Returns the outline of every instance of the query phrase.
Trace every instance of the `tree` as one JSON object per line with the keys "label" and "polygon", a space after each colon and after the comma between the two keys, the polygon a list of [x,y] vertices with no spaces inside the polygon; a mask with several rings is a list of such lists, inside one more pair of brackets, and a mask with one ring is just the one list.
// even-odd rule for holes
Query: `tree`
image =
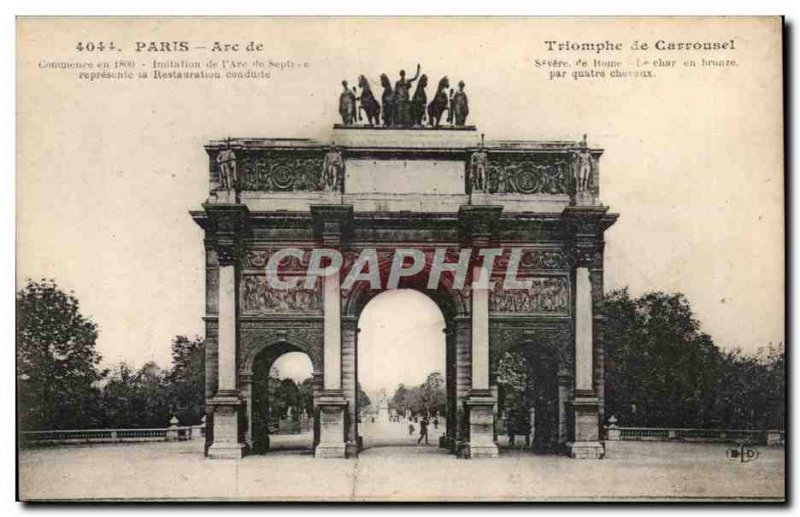
{"label": "tree", "polygon": [[391,399],[388,402],[389,409],[394,409],[399,414],[404,415],[407,409],[409,409],[409,391],[402,382],[400,383]]}
{"label": "tree", "polygon": [[652,292],[632,301],[626,290],[612,292],[606,297],[603,305],[607,321],[604,332],[607,345],[606,379],[607,412],[614,414],[628,425],[707,427],[714,425],[712,403],[721,372],[721,355],[710,336],[701,332],[699,322],[695,319],[688,301],[683,295]]}
{"label": "tree", "polygon": [[445,414],[446,410],[446,403],[445,382],[441,372],[434,372],[429,374],[425,381],[420,387],[420,401],[421,405],[420,412],[432,414],[438,413]]}
{"label": "tree", "polygon": [[313,377],[308,377],[302,381],[298,387],[298,394],[301,408],[305,410],[308,415],[314,415],[314,410],[313,403],[314,381]]}
{"label": "tree", "polygon": [[167,425],[172,415],[168,385],[165,372],[153,362],[148,362],[140,370],[134,370],[125,363],[121,363],[117,368],[112,371],[109,380],[102,390],[101,406],[103,415],[103,426],[111,428],[162,428]]}
{"label": "tree", "polygon": [[204,352],[205,342],[202,338],[196,337],[191,340],[185,336],[179,335],[172,341],[172,368],[167,375],[167,381],[169,385],[170,402],[174,413],[182,424],[187,425],[199,424],[205,412],[205,360]]}
{"label": "tree", "polygon": [[529,409],[535,406],[535,397],[533,381],[535,377],[529,362],[522,353],[506,351],[496,356],[494,369],[496,373],[497,381],[499,388],[499,403],[505,418],[505,429],[518,434],[527,434],[529,430]]}
{"label": "tree", "polygon": [[438,372],[432,372],[421,385],[410,388],[401,383],[388,403],[389,408],[395,410],[402,415],[408,410],[415,414],[434,414],[438,411],[441,415],[446,413],[446,401],[445,382],[443,376]]}
{"label": "tree", "polygon": [[606,320],[604,327],[606,384],[606,414],[615,416],[626,426],[721,428],[747,428],[784,427],[784,356],[782,347],[771,347],[751,356],[744,355],[738,350],[723,352],[714,343],[710,336],[702,332],[688,301],[683,295],[652,292],[633,300],[625,289],[609,293],[604,299],[603,310]]}
{"label": "tree", "polygon": [[28,281],[26,286],[16,294],[16,355],[18,398],[18,416],[20,429],[57,429],[89,427],[97,422],[98,383],[107,373],[98,367],[101,357],[96,351],[97,325],[80,313],[78,299],[72,294],[65,293],[52,280]]}
{"label": "tree", "polygon": [[363,390],[359,382],[357,382],[357,392],[358,390],[357,399],[357,407],[359,411],[363,410],[371,405],[371,401],[369,397]]}
{"label": "tree", "polygon": [[724,368],[715,403],[716,413],[716,420],[725,423],[725,427],[736,428],[771,429],[783,429],[785,424],[785,379],[784,374],[785,360],[783,346],[770,346],[759,349],[757,353],[749,356],[736,349],[724,354]]}

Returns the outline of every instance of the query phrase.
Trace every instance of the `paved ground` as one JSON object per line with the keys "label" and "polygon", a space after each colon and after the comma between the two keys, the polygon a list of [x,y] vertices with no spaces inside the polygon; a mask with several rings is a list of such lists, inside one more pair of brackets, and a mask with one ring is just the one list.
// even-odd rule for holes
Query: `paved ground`
{"label": "paved ground", "polygon": [[784,450],[761,448],[758,460],[744,464],[727,460],[725,445],[616,442],[609,443],[606,460],[574,460],[559,456],[538,456],[525,451],[504,451],[498,459],[459,460],[434,446],[436,433],[432,433],[430,446],[416,445],[416,435],[410,438],[405,424],[366,425],[363,431],[368,448],[355,460],[315,460],[308,449],[311,435],[273,436],[273,453],[248,457],[240,461],[204,459],[201,440],[187,442],[80,446],[25,450],[19,454],[19,484],[21,497],[26,500],[57,499],[114,499],[339,500],[585,500],[676,499],[717,497],[732,498],[780,499],[784,497]]}

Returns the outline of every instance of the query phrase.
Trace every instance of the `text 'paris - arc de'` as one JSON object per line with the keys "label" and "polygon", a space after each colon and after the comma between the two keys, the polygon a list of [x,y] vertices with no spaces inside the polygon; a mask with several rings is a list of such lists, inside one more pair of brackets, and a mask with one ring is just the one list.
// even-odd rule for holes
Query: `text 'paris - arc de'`
{"label": "text 'paris - arc de'", "polygon": [[262,363],[270,364],[283,353],[299,350],[310,358],[314,372],[314,452],[317,457],[355,457],[360,449],[357,386],[358,317],[367,302],[383,290],[363,281],[343,289],[341,274],[322,277],[310,288],[275,289],[265,280],[267,263],[274,252],[290,247],[305,250],[304,258],[291,257],[281,262],[281,275],[305,275],[311,249],[336,249],[344,256],[345,270],[365,248],[376,248],[383,276],[396,248],[420,249],[429,260],[437,248],[455,257],[463,249],[504,248],[496,263],[509,262],[508,250],[522,248],[517,277],[532,281],[528,290],[504,290],[501,278],[490,287],[454,287],[446,272],[437,288],[427,289],[425,273],[403,278],[399,286],[427,294],[440,308],[445,320],[447,415],[443,447],[468,458],[497,456],[498,363],[510,351],[541,367],[534,382],[551,390],[532,420],[536,436],[575,458],[601,458],[604,453],[601,430],[604,412],[603,318],[598,309],[603,290],[604,231],[618,218],[600,203],[598,163],[603,151],[580,141],[485,141],[474,126],[466,125],[467,103],[463,81],[460,86],[461,101],[445,93],[449,82],[443,77],[436,94],[442,102],[420,112],[420,95],[409,96],[410,80],[387,92],[393,105],[386,113],[361,75],[359,97],[344,81],[338,107],[344,123],[334,125],[328,141],[278,138],[229,138],[208,143],[210,194],[201,209],[190,213],[205,232],[206,280],[206,454],[212,458],[233,458],[269,448],[269,437],[253,399]]}

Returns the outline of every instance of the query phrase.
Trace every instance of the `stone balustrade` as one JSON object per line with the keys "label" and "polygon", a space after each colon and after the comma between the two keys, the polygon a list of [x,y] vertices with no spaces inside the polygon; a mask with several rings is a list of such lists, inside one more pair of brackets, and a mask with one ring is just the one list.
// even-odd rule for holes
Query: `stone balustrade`
{"label": "stone balustrade", "polygon": [[104,443],[139,442],[180,441],[192,440],[196,436],[204,437],[205,433],[205,422],[197,426],[179,426],[177,419],[173,419],[169,428],[131,428],[109,429],[83,429],[61,430],[23,431],[19,433],[21,447],[56,445]]}
{"label": "stone balustrade", "polygon": [[605,428],[607,441],[671,441],[709,443],[735,443],[746,442],[771,446],[783,446],[785,442],[785,432],[781,430],[758,430],[724,429],[676,428],[628,427],[619,427],[613,417]]}

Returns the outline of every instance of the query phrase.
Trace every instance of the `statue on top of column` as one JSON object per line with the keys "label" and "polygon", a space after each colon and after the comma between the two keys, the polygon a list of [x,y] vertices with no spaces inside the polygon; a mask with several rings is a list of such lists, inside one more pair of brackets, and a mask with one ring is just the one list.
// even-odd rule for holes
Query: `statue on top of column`
{"label": "statue on top of column", "polygon": [[[357,83],[361,90],[359,94],[356,88],[350,89],[347,81],[342,81],[343,90],[339,97],[339,112],[344,126],[355,125],[363,120],[362,115],[366,114],[366,123],[372,127],[381,124],[386,127],[406,126],[422,126],[427,116],[429,126],[439,127],[446,111],[447,115],[446,122],[457,127],[464,127],[469,113],[468,97],[464,90],[465,82],[459,80],[457,92],[451,89],[447,75],[441,78],[429,104],[427,102],[426,88],[428,84],[428,74],[421,74],[421,65],[417,64],[415,76],[407,79],[405,70],[399,70],[400,77],[393,85],[386,73],[380,74],[380,83],[383,90],[380,103],[375,96],[365,75],[359,75]],[[412,97],[411,88],[416,81],[417,85]]]}
{"label": "statue on top of column", "polygon": [[483,133],[481,136],[481,143],[479,149],[472,153],[470,160],[470,175],[472,191],[475,192],[484,192],[488,190],[487,185],[487,179],[489,164],[488,154],[484,147]]}
{"label": "statue on top of column", "polygon": [[378,103],[373,94],[369,83],[364,75],[360,75],[358,79],[358,85],[361,89],[361,93],[359,97],[360,102],[359,111],[359,120],[361,119],[360,114],[362,110],[366,116],[368,124],[377,126],[380,122],[381,105]]}
{"label": "statue on top of column", "polygon": [[588,196],[592,196],[592,188],[593,174],[596,164],[595,158],[587,147],[586,138],[585,134],[581,144],[581,149],[575,153],[574,171],[575,187],[576,196],[584,199]]}
{"label": "statue on top of column", "polygon": [[464,126],[469,113],[468,98],[464,90],[465,85],[464,81],[459,81],[458,85],[459,90],[453,94],[451,90],[451,107],[448,119],[452,120],[456,126]]}
{"label": "statue on top of column", "polygon": [[230,190],[235,188],[237,183],[237,171],[236,156],[234,152],[231,148],[231,138],[226,138],[226,148],[219,151],[216,160],[218,166],[220,189],[225,190]]}
{"label": "statue on top of column", "polygon": [[395,113],[394,123],[398,125],[411,125],[412,121],[411,112],[410,89],[412,85],[420,76],[421,67],[418,63],[416,73],[414,77],[410,79],[406,79],[406,75],[405,70],[400,70],[400,79],[395,83],[394,90]]}
{"label": "statue on top of column", "polygon": [[394,124],[395,112],[395,97],[390,80],[386,74],[381,74],[380,78],[381,86],[383,87],[382,102],[382,113],[384,126],[388,127]]}
{"label": "statue on top of column", "polygon": [[341,184],[343,179],[344,167],[344,162],[341,153],[335,145],[332,143],[323,160],[323,168],[321,178],[321,188],[325,191],[337,192],[341,190]]}
{"label": "statue on top of column", "polygon": [[412,124],[420,126],[422,125],[425,117],[427,102],[427,98],[425,88],[428,83],[427,74],[422,74],[417,84],[411,103]]}
{"label": "statue on top of column", "polygon": [[348,81],[342,80],[343,91],[340,95],[339,104],[339,112],[345,125],[351,125],[355,123],[356,117],[356,95],[348,87]]}
{"label": "statue on top of column", "polygon": [[429,124],[437,128],[440,124],[444,111],[448,111],[448,120],[450,117],[450,110],[448,106],[449,104],[446,91],[449,87],[449,80],[447,76],[444,76],[439,82],[437,86],[437,91],[428,107],[428,112]]}

